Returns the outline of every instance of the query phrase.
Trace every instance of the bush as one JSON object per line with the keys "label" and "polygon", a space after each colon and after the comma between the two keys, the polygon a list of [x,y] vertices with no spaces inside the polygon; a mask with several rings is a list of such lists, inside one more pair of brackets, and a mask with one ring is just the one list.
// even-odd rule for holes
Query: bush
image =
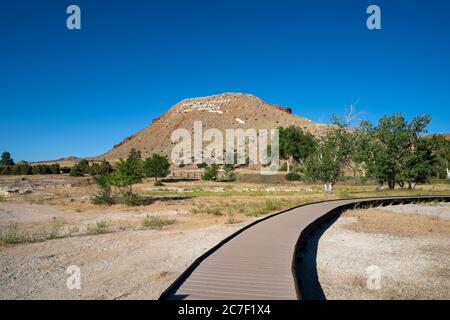
{"label": "bush", "polygon": [[223,165],[223,168],[225,176],[225,180],[228,181],[234,181],[236,180],[236,176],[234,170],[234,165],[230,164],[227,164]]}
{"label": "bush", "polygon": [[217,164],[210,164],[206,169],[204,174],[202,175],[202,179],[205,180],[209,181],[210,180],[216,180],[217,178],[219,167]]}
{"label": "bush", "polygon": [[285,175],[285,179],[289,181],[297,181],[301,180],[301,176],[297,173],[293,172],[289,172],[289,173]]}
{"label": "bush", "polygon": [[19,230],[17,225],[18,224],[14,223],[9,225],[6,231],[0,233],[0,245],[16,244],[21,243],[26,241],[28,237],[28,234]]}
{"label": "bush", "polygon": [[287,171],[287,162],[283,162],[280,167],[279,170],[279,171],[283,172]]}
{"label": "bush", "polygon": [[206,211],[207,214],[211,214],[217,216],[221,216],[223,215],[222,211],[226,209],[225,208],[219,207],[214,207],[210,208],[207,208]]}
{"label": "bush", "polygon": [[147,215],[142,221],[142,226],[145,228],[155,229],[160,230],[165,226],[170,225],[175,223],[175,219],[166,218],[166,217],[155,216],[151,216]]}
{"label": "bush", "polygon": [[123,194],[123,196],[120,200],[121,203],[126,205],[129,206],[137,206],[148,205],[152,202],[151,198],[141,196],[132,192],[126,192],[128,193]]}
{"label": "bush", "polygon": [[83,173],[81,169],[80,169],[78,165],[74,165],[71,169],[69,175],[73,177],[79,177],[83,176]]}
{"label": "bush", "polygon": [[112,191],[110,182],[111,176],[109,175],[101,175],[94,178],[97,185],[100,189],[100,192],[92,199],[92,203],[94,204],[101,205],[111,205],[115,203],[115,200],[112,195]]}
{"label": "bush", "polygon": [[95,222],[95,225],[88,225],[87,228],[87,233],[91,235],[103,234],[109,232],[109,228],[106,222],[107,221],[102,220]]}
{"label": "bush", "polygon": [[71,169],[70,167],[62,167],[61,169],[61,173],[66,174],[70,173]]}
{"label": "bush", "polygon": [[90,169],[89,162],[85,159],[83,159],[79,161],[76,166],[78,167],[80,171],[84,174],[88,174],[90,173]]}

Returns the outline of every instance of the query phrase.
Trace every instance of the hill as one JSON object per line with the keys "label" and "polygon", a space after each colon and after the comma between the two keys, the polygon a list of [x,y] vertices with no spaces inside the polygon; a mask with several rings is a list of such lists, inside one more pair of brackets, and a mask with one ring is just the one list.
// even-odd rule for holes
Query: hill
{"label": "hill", "polygon": [[202,121],[204,131],[209,128],[217,128],[225,133],[225,129],[246,129],[250,128],[261,129],[268,129],[293,125],[301,127],[305,131],[317,136],[323,134],[328,125],[313,122],[310,120],[293,114],[290,108],[284,107],[266,102],[253,95],[238,93],[225,93],[216,95],[183,100],[173,106],[166,112],[153,120],[149,126],[130,136],[114,146],[110,151],[96,158],[112,160],[126,157],[132,148],[140,151],[145,158],[154,152],[160,153],[169,156],[173,145],[170,140],[172,132],[180,127],[193,131],[194,121]]}

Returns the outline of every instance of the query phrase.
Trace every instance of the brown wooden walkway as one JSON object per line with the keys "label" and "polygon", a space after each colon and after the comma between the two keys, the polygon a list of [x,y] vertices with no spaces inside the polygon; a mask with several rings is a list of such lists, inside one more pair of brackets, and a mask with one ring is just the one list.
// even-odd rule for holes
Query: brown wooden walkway
{"label": "brown wooden walkway", "polygon": [[294,267],[297,248],[300,244],[298,239],[303,239],[307,231],[311,230],[322,220],[329,217],[333,214],[356,205],[374,203],[378,205],[396,204],[430,200],[450,201],[450,196],[420,196],[410,197],[370,198],[319,202],[301,206],[279,213],[258,221],[242,229],[217,245],[198,259],[162,294],[160,299],[239,299],[258,300],[281,299],[300,299]]}

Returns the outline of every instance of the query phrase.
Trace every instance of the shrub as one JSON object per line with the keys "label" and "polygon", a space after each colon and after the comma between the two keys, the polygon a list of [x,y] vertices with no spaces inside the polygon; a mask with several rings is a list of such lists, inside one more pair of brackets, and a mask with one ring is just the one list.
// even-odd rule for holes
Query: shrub
{"label": "shrub", "polygon": [[174,224],[176,220],[165,217],[157,216],[151,216],[147,215],[142,221],[142,226],[145,228],[155,229],[160,230],[165,226],[169,225]]}
{"label": "shrub", "polygon": [[210,208],[207,208],[206,211],[207,214],[211,214],[217,216],[221,216],[223,215],[222,210],[223,212],[222,208],[218,207],[214,207]]}
{"label": "shrub", "polygon": [[273,211],[278,210],[282,207],[282,202],[279,200],[266,200],[264,203],[264,208],[269,211]]}
{"label": "shrub", "polygon": [[83,176],[83,172],[82,171],[79,167],[78,165],[74,165],[71,169],[69,175],[73,177],[78,177]]}
{"label": "shrub", "polygon": [[301,180],[301,176],[297,173],[293,172],[289,172],[289,173],[285,175],[285,179],[289,181],[297,181]]}
{"label": "shrub", "polygon": [[103,220],[102,220],[95,222],[95,225],[90,225],[90,223],[87,227],[87,233],[91,235],[103,234],[109,232],[109,228],[107,223]]}
{"label": "shrub", "polygon": [[202,179],[205,180],[216,180],[217,178],[219,167],[217,164],[211,164],[206,168],[205,172],[202,176]]}
{"label": "shrub", "polygon": [[100,189],[100,192],[92,199],[92,203],[94,204],[101,205],[111,205],[115,203],[115,200],[112,195],[111,182],[111,176],[106,174],[104,175],[96,176],[94,179],[97,185]]}
{"label": "shrub", "polygon": [[6,231],[0,233],[0,245],[4,245],[21,243],[26,241],[28,237],[28,234],[19,230],[17,225],[18,224],[14,223],[9,225]]}
{"label": "shrub", "polygon": [[61,236],[60,228],[64,225],[65,221],[61,219],[57,219],[56,217],[53,217],[52,227],[51,231],[47,234],[47,239],[55,239]]}
{"label": "shrub", "polygon": [[287,171],[287,162],[283,162],[280,166],[279,171],[283,172]]}
{"label": "shrub", "polygon": [[89,162],[85,159],[81,159],[77,164],[77,166],[82,173],[84,174],[88,174],[90,173],[90,169]]}
{"label": "shrub", "polygon": [[223,168],[225,176],[225,180],[228,181],[235,181],[236,179],[236,177],[234,171],[234,166],[231,164],[227,164],[223,165]]}
{"label": "shrub", "polygon": [[70,173],[71,169],[70,167],[62,167],[61,169],[61,173],[67,174]]}
{"label": "shrub", "polygon": [[121,199],[121,203],[126,205],[129,206],[138,206],[147,205],[151,203],[152,202],[151,198],[141,196],[132,192],[128,192],[122,195],[124,196]]}

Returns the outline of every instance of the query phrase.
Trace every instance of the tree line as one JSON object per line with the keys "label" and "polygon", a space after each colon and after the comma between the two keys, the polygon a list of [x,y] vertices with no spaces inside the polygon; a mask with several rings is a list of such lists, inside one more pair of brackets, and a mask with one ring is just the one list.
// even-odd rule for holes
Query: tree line
{"label": "tree line", "polygon": [[[421,138],[421,134],[425,133],[431,119],[429,115],[417,116],[409,122],[401,115],[394,114],[381,118],[376,126],[368,121],[364,121],[356,128],[351,128],[339,118],[335,116],[333,125],[323,137],[317,139],[297,127],[280,128],[280,154],[286,160],[288,175],[285,177],[289,180],[296,180],[302,177],[307,181],[319,181],[324,183],[325,191],[331,192],[338,179],[342,177],[345,170],[352,170],[354,176],[362,180],[375,179],[382,189],[386,184],[389,189],[394,189],[396,185],[413,189],[417,183],[423,183],[432,177],[442,177],[446,175],[450,153],[450,141],[446,140],[443,136],[435,135],[430,139]],[[294,162],[294,171],[290,170]]]}
{"label": "tree line", "polygon": [[56,163],[52,164],[45,164],[31,165],[23,161],[15,163],[9,152],[6,151],[2,153],[0,161],[0,175],[35,175],[39,174],[43,175],[52,174],[68,174],[71,176],[81,176],[88,175],[95,176],[99,174],[114,172],[113,166],[105,160],[101,161],[100,163],[96,162],[91,163],[87,160],[83,159],[71,167],[63,167]]}

